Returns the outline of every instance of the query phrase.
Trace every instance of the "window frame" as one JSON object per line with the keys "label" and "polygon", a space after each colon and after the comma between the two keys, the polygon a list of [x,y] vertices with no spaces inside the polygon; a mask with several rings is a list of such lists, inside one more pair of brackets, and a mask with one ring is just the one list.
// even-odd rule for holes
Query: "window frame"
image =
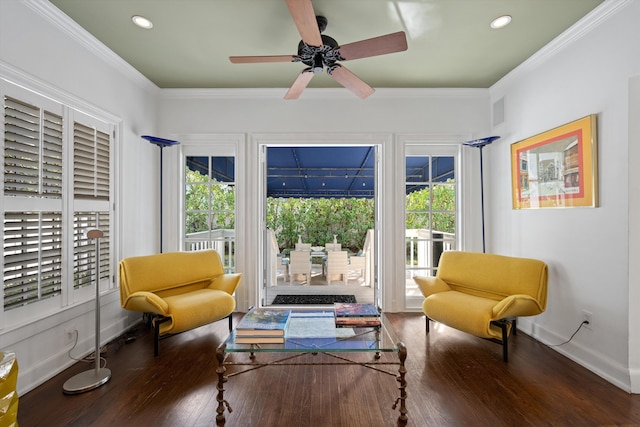
{"label": "window frame", "polygon": [[[101,261],[101,292],[116,288],[114,271],[115,226],[114,195],[117,182],[114,175],[114,161],[116,154],[116,133],[119,123],[111,116],[98,114],[94,111],[87,113],[70,105],[75,103],[61,95],[62,101],[34,90],[27,85],[14,83],[4,78],[0,78],[0,98],[2,102],[2,120],[0,124],[0,135],[3,143],[2,150],[4,155],[6,143],[5,139],[8,135],[5,122],[5,98],[11,98],[40,110],[46,110],[60,116],[62,121],[60,160],[56,156],[56,150],[45,150],[39,147],[38,171],[46,176],[39,177],[40,186],[48,180],[55,182],[56,174],[61,176],[60,195],[48,193],[42,195],[5,193],[5,163],[1,173],[0,201],[3,213],[3,228],[0,234],[4,246],[7,240],[5,219],[7,213],[54,212],[60,216],[60,267],[59,291],[53,297],[35,300],[27,304],[5,307],[5,293],[3,289],[0,311],[0,329],[9,329],[34,322],[73,306],[95,298],[95,285],[74,288],[74,258],[78,252],[87,251],[85,247],[81,248],[74,243],[74,218],[77,212],[101,212],[109,214],[107,225],[103,230],[106,236],[100,241]],[[81,199],[74,196],[74,138],[73,125],[75,121],[101,135],[102,141],[94,152],[93,168],[95,168],[100,196]],[[41,130],[33,135],[34,146],[42,143],[45,133]],[[3,251],[0,263],[4,272],[6,255]],[[39,234],[36,239],[30,239],[40,245],[45,241]],[[38,272],[45,269],[38,259],[37,266]],[[100,149],[100,144],[104,149],[108,144],[108,152]],[[105,158],[109,162],[104,165]],[[95,265],[87,269],[95,269]]]}
{"label": "window frame", "polygon": [[[462,216],[463,209],[462,184],[463,180],[461,164],[461,144],[453,142],[449,143],[436,140],[426,140],[422,142],[414,141],[405,141],[402,159],[402,194],[405,194],[405,201],[402,210],[403,250],[406,250],[406,216],[406,158],[417,156],[442,157],[453,157],[455,182],[451,184],[455,187],[455,208],[453,212],[455,216],[455,230],[454,247],[459,250],[462,246],[462,238],[464,222]],[[414,285],[412,271],[418,271],[407,267],[406,262],[406,254],[404,254],[403,260],[405,283],[403,290],[406,309],[420,309],[424,298]],[[431,181],[432,173],[430,169],[430,185],[437,184]],[[433,238],[429,237],[429,243],[433,245]],[[430,201],[434,196],[430,194]],[[430,216],[432,223],[434,218]],[[435,273],[435,266],[433,266],[433,270]],[[428,210],[433,213],[433,209]]]}
{"label": "window frame", "polygon": [[186,211],[185,200],[187,184],[186,179],[186,162],[188,157],[233,157],[235,166],[233,186],[235,195],[234,222],[235,226],[231,244],[234,257],[232,266],[225,265],[226,271],[240,271],[239,267],[242,236],[242,226],[239,221],[244,220],[239,215],[243,208],[242,192],[243,178],[242,171],[239,162],[243,155],[242,143],[244,139],[242,134],[195,134],[193,135],[177,135],[171,136],[180,141],[179,152],[176,157],[179,163],[180,187],[178,188],[179,212],[178,226],[179,233],[176,237],[176,244],[177,250],[186,250]]}

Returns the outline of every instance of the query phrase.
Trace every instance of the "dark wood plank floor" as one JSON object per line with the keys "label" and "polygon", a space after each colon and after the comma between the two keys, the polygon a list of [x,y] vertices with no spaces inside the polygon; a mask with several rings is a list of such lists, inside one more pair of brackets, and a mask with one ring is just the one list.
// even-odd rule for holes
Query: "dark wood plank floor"
{"label": "dark wood plank floor", "polygon": [[[603,426],[640,425],[640,395],[630,395],[522,333],[512,337],[509,363],[504,364],[499,345],[447,328],[433,328],[426,338],[423,315],[403,313],[389,315],[408,350],[407,369],[407,406],[410,426]],[[110,381],[96,390],[77,395],[64,395],[62,385],[68,378],[93,366],[79,363],[19,399],[19,423],[21,427],[48,426],[214,426],[216,413],[216,348],[227,335],[227,321],[221,321],[160,341],[160,356],[153,357],[152,334],[143,326],[137,327],[135,343],[125,344],[123,338],[109,345],[105,354],[112,377]],[[399,413],[391,407],[398,394],[396,378],[357,366],[288,366],[271,367],[232,377],[226,385],[226,396],[234,411],[226,416],[228,426],[329,426],[370,427],[395,425]]]}

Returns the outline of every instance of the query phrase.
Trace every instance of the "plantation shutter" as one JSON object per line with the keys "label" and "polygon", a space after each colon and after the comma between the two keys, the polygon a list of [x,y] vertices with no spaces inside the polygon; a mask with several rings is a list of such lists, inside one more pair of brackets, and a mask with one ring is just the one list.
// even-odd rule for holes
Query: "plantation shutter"
{"label": "plantation shutter", "polygon": [[44,110],[44,114],[43,151],[42,157],[43,161],[43,170],[42,191],[45,196],[61,197],[62,193],[62,184],[63,132],[62,125],[63,127],[62,117],[48,112]]}
{"label": "plantation shutter", "polygon": [[101,200],[109,200],[110,169],[110,141],[109,134],[101,131],[95,128],[78,122],[74,122],[74,133],[73,137],[74,145],[74,194],[75,198],[89,198]]}
{"label": "plantation shutter", "polygon": [[110,275],[109,226],[109,212],[76,212],[74,215],[74,288],[77,289],[97,283],[96,278],[95,266],[96,260],[95,241],[91,240],[86,237],[86,232],[91,229],[98,229],[104,232],[103,237],[99,240],[100,258],[100,264],[99,268],[100,280],[108,280]]}
{"label": "plantation shutter", "polygon": [[4,281],[4,308],[7,310],[25,305],[29,303],[59,295],[62,287],[62,215],[58,212],[4,212],[4,239],[3,243],[4,263],[3,273]]}
{"label": "plantation shutter", "polygon": [[38,107],[5,95],[4,102],[4,120],[5,124],[4,141],[4,195],[35,197],[40,196],[60,198],[62,194],[62,154],[63,122],[61,116]]}

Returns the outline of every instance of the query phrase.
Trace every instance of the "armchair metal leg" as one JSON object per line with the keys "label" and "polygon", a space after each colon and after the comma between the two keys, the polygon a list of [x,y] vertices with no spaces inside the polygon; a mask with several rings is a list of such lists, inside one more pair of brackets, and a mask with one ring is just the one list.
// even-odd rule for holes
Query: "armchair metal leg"
{"label": "armchair metal leg", "polygon": [[502,320],[490,322],[500,328],[502,333],[502,341],[491,339],[493,341],[502,344],[503,350],[503,361],[508,363],[508,347],[509,323],[513,321],[510,319],[502,319]]}
{"label": "armchair metal leg", "polygon": [[229,332],[231,332],[233,328],[233,313],[230,313],[228,317],[229,327]]}
{"label": "armchair metal leg", "polygon": [[429,334],[430,330],[430,326],[429,324],[430,318],[429,320],[428,316],[425,316],[426,322],[426,334]]}
{"label": "armchair metal leg", "polygon": [[159,352],[159,342],[160,336],[159,332],[160,328],[160,324],[170,320],[170,317],[157,316],[153,318],[152,322],[154,326],[154,356],[158,356]]}
{"label": "armchair metal leg", "polygon": [[508,328],[506,323],[502,325],[502,335],[503,355],[503,360],[505,363],[508,362]]}

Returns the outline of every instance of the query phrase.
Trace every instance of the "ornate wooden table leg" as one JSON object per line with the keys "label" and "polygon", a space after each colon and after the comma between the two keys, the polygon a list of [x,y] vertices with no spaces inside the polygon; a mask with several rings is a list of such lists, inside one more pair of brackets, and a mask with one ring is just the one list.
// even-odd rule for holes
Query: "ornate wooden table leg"
{"label": "ornate wooden table leg", "polygon": [[397,424],[399,426],[404,426],[407,424],[408,420],[406,405],[406,400],[407,396],[406,389],[406,382],[405,375],[407,371],[405,367],[405,362],[407,355],[407,350],[405,345],[401,342],[397,344],[398,348],[398,356],[400,361],[399,368],[399,375],[396,377],[399,384],[400,396],[393,405],[393,409],[396,409],[399,403],[400,409],[399,408],[400,414]]}
{"label": "ornate wooden table leg", "polygon": [[224,416],[225,406],[229,413],[231,413],[232,409],[229,404],[224,398],[224,384],[227,380],[227,377],[223,374],[227,371],[224,365],[226,345],[223,343],[218,348],[216,352],[216,357],[218,362],[218,366],[216,370],[218,377],[217,389],[218,391],[217,396],[218,408],[217,406],[216,426],[224,426],[226,421]]}

